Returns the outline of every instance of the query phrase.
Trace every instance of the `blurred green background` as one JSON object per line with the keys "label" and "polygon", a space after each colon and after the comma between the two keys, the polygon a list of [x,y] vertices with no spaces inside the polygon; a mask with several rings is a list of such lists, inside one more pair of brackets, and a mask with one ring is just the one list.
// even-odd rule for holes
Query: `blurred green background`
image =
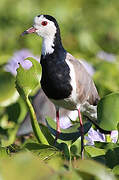
{"label": "blurred green background", "polygon": [[[118,20],[119,14],[118,10],[119,8],[119,4],[118,0],[113,1],[111,0],[102,0],[104,1],[96,0],[90,0],[89,2],[86,0],[79,0],[71,1],[73,0],[68,1],[68,0],[64,1],[62,0],[59,2],[55,0],[50,1],[44,0],[45,1],[39,0],[23,0],[19,1],[13,0],[10,1],[6,0],[1,0],[0,7],[0,32],[1,36],[0,41],[0,50],[1,54],[8,53],[12,54],[15,50],[20,49],[24,47],[29,48],[34,52],[39,54],[39,46],[40,42],[35,40],[39,38],[35,36],[28,38],[20,38],[19,36],[23,30],[30,26],[33,21],[33,17],[39,14],[49,14],[55,17],[58,21],[60,25],[64,44],[67,49],[73,53],[85,53],[85,55],[91,55],[95,53],[99,50],[102,49],[108,52],[114,53],[118,54],[119,42],[119,35],[118,28],[119,24]],[[91,46],[90,48],[89,43]]]}
{"label": "blurred green background", "polygon": [[85,0],[75,0],[65,1],[61,0],[60,2],[55,0],[50,1],[46,0],[42,1],[43,0],[23,0],[19,1],[15,0],[1,0],[0,7],[0,32],[1,36],[0,41],[0,54],[8,53],[12,54],[16,50],[20,49],[24,47],[31,49],[35,53],[40,53],[40,41],[37,41],[38,37],[34,35],[29,38],[20,38],[20,35],[23,30],[27,28],[32,24],[34,16],[41,14],[49,14],[55,17],[58,21],[60,25],[64,44],[67,49],[73,53],[77,53],[79,56],[82,52],[85,56],[94,55],[98,51],[102,49],[108,52],[114,53],[118,54],[119,42],[119,34],[118,30],[119,24],[118,20],[119,14],[119,4],[118,0],[113,1],[111,0],[89,0],[91,1]]}

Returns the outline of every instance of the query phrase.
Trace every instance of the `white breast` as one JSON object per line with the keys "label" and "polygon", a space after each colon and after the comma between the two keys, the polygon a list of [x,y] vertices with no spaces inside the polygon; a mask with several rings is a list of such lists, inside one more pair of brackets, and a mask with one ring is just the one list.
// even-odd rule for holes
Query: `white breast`
{"label": "white breast", "polygon": [[70,83],[72,87],[72,92],[69,98],[70,100],[71,101],[75,103],[76,104],[78,104],[78,97],[76,83],[76,75],[73,64],[69,61],[67,59],[66,62],[68,65],[70,69],[70,76],[71,80]]}
{"label": "white breast", "polygon": [[52,35],[51,37],[43,38],[42,47],[42,55],[51,54],[54,52],[54,47],[53,49],[54,45],[54,38]]}
{"label": "white breast", "polygon": [[67,98],[61,100],[57,100],[51,99],[52,102],[57,106],[65,108],[71,110],[76,110],[80,105],[78,101],[78,95],[76,91],[76,76],[73,65],[67,60],[66,61],[66,62],[68,65],[70,69],[70,79],[71,77],[70,83],[72,87],[72,91],[70,96]]}

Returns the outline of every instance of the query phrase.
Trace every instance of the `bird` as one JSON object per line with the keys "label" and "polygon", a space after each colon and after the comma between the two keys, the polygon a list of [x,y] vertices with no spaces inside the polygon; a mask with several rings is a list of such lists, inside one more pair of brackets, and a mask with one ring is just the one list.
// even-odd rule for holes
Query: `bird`
{"label": "bird", "polygon": [[[56,121],[55,111],[55,107],[54,105],[48,98],[44,93],[42,89],[43,88],[41,88],[36,91],[36,92],[32,97],[32,104],[34,108],[36,115],[37,119],[39,123],[44,125],[47,126],[46,119],[46,117],[50,117],[51,118],[55,121]],[[63,129],[70,128],[68,127],[72,126],[71,120],[74,121],[76,121],[77,117],[77,112],[66,110],[68,109],[60,108],[60,127]],[[20,124],[16,135],[19,136],[23,136],[28,135],[33,132],[32,127],[30,121],[30,116],[29,112],[27,112],[23,120]],[[87,108],[82,106],[81,111],[85,117],[91,119],[91,115],[92,115],[92,119],[95,123],[97,119],[98,118],[93,116],[97,114],[97,112],[95,109],[93,115],[92,110],[90,114],[90,109],[87,110]],[[86,69],[91,76],[93,75],[95,71],[93,67],[88,63],[84,60],[80,60],[83,64]],[[98,127],[97,127],[98,129],[100,128]]]}
{"label": "bird", "polygon": [[41,59],[40,61],[42,69],[41,84],[41,86],[43,90],[46,95],[51,101],[55,105],[56,111],[56,131],[57,129],[56,141],[57,141],[59,133],[61,132],[60,130],[59,115],[59,111],[61,107],[72,111],[77,110],[80,124],[81,132],[81,156],[83,159],[83,148],[84,146],[83,141],[84,135],[84,131],[81,113],[80,108],[83,104],[87,103],[90,105],[96,106],[100,98],[97,91],[96,87],[91,77],[84,67],[83,64],[67,51],[66,50],[63,46],[61,38],[60,29],[57,21],[53,16],[49,15],[39,14],[41,15],[35,16],[34,21],[32,27],[31,27],[23,32],[22,35],[28,34],[35,33],[42,38],[42,42]]}

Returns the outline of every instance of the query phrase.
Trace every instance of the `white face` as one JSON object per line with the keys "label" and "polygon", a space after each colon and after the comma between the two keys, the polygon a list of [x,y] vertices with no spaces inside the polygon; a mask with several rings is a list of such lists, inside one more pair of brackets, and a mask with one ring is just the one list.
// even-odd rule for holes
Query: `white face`
{"label": "white face", "polygon": [[51,21],[47,19],[42,15],[40,17],[36,16],[34,19],[34,25],[33,25],[36,30],[36,33],[43,38],[54,37],[56,33],[56,27],[53,21]]}

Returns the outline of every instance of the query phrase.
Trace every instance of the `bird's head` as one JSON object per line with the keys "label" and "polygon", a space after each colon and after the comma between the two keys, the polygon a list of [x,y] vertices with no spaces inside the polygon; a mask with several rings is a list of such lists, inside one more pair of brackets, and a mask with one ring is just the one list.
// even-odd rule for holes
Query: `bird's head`
{"label": "bird's head", "polygon": [[39,15],[35,17],[34,20],[33,26],[22,33],[22,35],[34,33],[36,33],[43,38],[46,38],[51,36],[55,36],[56,33],[58,29],[59,29],[58,24],[55,18],[49,15]]}
{"label": "bird's head", "polygon": [[[60,34],[60,30],[57,22],[55,18],[49,15],[39,15],[35,17],[34,20],[33,26],[25,31],[21,34],[22,36],[26,34],[36,33],[38,35],[43,38],[42,49],[42,55],[51,54],[55,51],[59,50],[60,49],[64,54],[64,49],[62,45]],[[60,53],[61,55],[61,52]]]}

